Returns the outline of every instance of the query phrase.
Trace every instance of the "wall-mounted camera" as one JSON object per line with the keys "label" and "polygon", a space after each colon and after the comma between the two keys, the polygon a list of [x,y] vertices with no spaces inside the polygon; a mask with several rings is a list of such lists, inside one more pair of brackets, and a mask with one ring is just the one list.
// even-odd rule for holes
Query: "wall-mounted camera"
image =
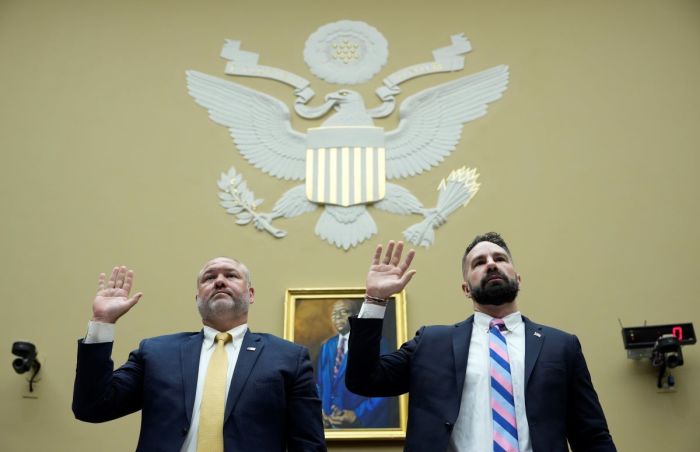
{"label": "wall-mounted camera", "polygon": [[681,343],[677,336],[670,334],[664,334],[658,338],[653,348],[651,360],[654,367],[666,366],[668,368],[674,368],[683,365],[683,358],[682,354]]}
{"label": "wall-mounted camera", "polygon": [[696,337],[692,323],[657,325],[622,328],[623,342],[629,359],[649,359],[653,367],[659,368],[657,383],[659,389],[669,389],[675,387],[675,379],[667,370],[684,365],[682,346],[696,344]]}
{"label": "wall-mounted camera", "polygon": [[13,369],[19,374],[23,374],[31,370],[32,374],[29,380],[29,386],[30,392],[33,392],[33,384],[40,369],[41,365],[37,358],[38,353],[35,344],[28,342],[18,341],[13,343],[12,348],[12,353],[19,358],[13,360],[12,365]]}

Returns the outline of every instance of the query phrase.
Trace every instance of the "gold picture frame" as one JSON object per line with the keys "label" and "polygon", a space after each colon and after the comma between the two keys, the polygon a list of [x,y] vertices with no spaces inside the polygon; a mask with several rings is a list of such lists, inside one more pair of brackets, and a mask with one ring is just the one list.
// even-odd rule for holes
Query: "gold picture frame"
{"label": "gold picture frame", "polygon": [[[284,316],[284,338],[308,348],[314,369],[314,376],[324,409],[325,438],[329,440],[396,440],[405,439],[407,418],[407,395],[385,398],[366,398],[350,393],[344,385],[344,373],[345,359],[338,350],[344,340],[340,333],[346,328],[342,318],[358,312],[365,295],[365,288],[304,288],[286,290]],[[384,352],[394,351],[407,340],[406,299],[404,290],[390,298],[385,314],[382,347]],[[333,401],[347,406],[338,407]]]}

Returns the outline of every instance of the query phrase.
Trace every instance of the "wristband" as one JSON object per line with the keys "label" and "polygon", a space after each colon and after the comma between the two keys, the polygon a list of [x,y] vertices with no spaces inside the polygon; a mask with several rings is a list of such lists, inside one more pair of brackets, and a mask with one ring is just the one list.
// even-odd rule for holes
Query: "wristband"
{"label": "wristband", "polygon": [[371,296],[367,294],[365,296],[365,302],[378,305],[385,306],[389,300],[390,299],[384,299]]}

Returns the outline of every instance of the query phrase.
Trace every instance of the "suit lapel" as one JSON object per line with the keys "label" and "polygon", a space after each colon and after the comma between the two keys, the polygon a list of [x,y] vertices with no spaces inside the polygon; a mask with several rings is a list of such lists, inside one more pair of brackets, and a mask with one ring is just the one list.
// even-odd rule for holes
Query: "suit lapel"
{"label": "suit lapel", "polygon": [[260,335],[252,333],[248,330],[245,334],[234,370],[226,404],[224,421],[227,420],[234,407],[239,399],[240,395],[253,368],[265,345]]}
{"label": "suit lapel", "polygon": [[180,348],[184,394],[185,411],[188,421],[191,422],[191,419],[196,392],[200,358],[203,339],[203,332],[202,331],[191,336],[184,341]]}
{"label": "suit lapel", "polygon": [[473,325],[473,315],[466,320],[456,325],[452,336],[453,342],[453,348],[455,367],[455,374],[458,393],[460,397],[463,389],[466,373],[468,354]]}
{"label": "suit lapel", "polygon": [[530,320],[523,316],[523,318],[525,329],[525,364],[524,362],[525,379],[524,386],[527,388],[529,380],[540,353],[545,337],[541,326],[530,321]]}

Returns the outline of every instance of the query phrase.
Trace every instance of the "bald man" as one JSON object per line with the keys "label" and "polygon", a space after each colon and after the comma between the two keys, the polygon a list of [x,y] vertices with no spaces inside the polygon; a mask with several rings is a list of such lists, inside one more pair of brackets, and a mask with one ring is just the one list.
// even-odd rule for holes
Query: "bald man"
{"label": "bald man", "polygon": [[131,294],[134,272],[124,267],[115,267],[108,279],[104,273],[99,276],[98,290],[92,304],[93,314],[86,337],[78,341],[78,357],[72,409],[77,419],[88,422],[104,422],[141,410],[141,429],[137,451],[221,452],[226,451],[326,451],[320,403],[316,389],[308,351],[302,347],[269,334],[251,332],[248,328],[248,311],[256,296],[248,268],[236,259],[218,257],[207,262],[198,274],[196,300],[203,326],[201,331],[161,336],[143,340],[124,365],[115,370],[111,358],[115,322],[139,301],[143,293]]}

